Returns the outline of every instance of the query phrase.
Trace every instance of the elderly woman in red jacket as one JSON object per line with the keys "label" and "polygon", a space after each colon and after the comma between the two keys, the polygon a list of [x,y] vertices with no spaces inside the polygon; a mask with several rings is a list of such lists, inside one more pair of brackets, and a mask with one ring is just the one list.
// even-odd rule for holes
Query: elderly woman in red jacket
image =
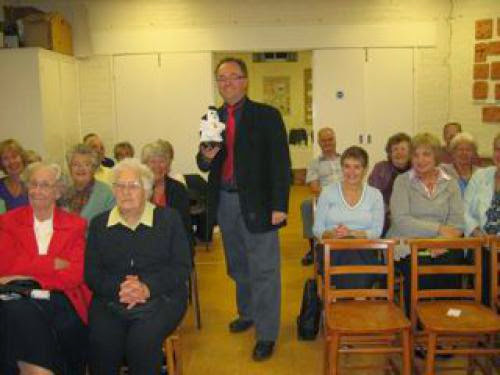
{"label": "elderly woman in red jacket", "polygon": [[87,340],[86,336],[87,310],[90,293],[83,282],[83,260],[86,224],[84,220],[76,215],[65,212],[56,207],[56,201],[60,196],[60,185],[61,171],[59,165],[36,162],[27,168],[27,185],[29,205],[8,212],[0,217],[0,284],[5,285],[28,281],[49,292],[49,299],[39,299],[23,297],[15,299],[5,299],[0,302],[0,322],[1,326],[0,343],[3,351],[0,355],[0,373],[5,374],[48,374],[76,374],[83,373]]}

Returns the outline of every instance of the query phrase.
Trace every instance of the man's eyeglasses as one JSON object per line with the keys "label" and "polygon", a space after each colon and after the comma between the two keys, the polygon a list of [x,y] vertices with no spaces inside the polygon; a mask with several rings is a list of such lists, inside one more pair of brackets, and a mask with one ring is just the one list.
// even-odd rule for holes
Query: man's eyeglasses
{"label": "man's eyeglasses", "polygon": [[242,75],[233,75],[229,76],[218,76],[216,77],[216,81],[221,83],[228,82],[232,82],[237,81],[243,79],[247,78],[246,77]]}
{"label": "man's eyeglasses", "polygon": [[116,182],[112,184],[113,188],[120,191],[126,191],[124,190],[133,191],[137,191],[142,188],[142,184],[141,183],[136,181],[131,181],[133,182]]}

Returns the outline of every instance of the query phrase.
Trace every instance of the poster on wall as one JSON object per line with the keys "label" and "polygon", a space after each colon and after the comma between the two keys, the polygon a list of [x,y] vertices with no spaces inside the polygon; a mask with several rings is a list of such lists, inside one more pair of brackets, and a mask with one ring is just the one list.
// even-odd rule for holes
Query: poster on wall
{"label": "poster on wall", "polygon": [[282,115],[290,115],[290,77],[282,76],[275,76],[271,77],[263,77],[263,98],[264,102],[275,107],[280,111]]}

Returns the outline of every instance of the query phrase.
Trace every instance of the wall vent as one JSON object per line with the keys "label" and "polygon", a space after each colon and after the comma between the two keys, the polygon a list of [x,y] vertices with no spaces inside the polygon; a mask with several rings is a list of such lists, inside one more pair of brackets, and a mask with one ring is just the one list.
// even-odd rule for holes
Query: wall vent
{"label": "wall vent", "polygon": [[262,62],[298,62],[298,56],[297,52],[285,52],[279,51],[281,52],[265,52],[253,53],[253,62],[257,63]]}

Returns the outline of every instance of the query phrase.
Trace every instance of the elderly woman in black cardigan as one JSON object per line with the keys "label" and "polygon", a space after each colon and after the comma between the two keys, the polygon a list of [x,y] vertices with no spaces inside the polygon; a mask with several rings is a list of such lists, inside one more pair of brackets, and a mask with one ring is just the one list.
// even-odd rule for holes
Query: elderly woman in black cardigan
{"label": "elderly woman in black cardigan", "polygon": [[136,159],[125,159],[114,167],[112,188],[117,204],[113,209],[94,218],[90,225],[85,263],[85,280],[94,293],[89,313],[90,345],[90,368],[93,375],[117,374],[125,356],[130,375],[158,374],[162,359],[162,342],[177,326],[185,313],[187,302],[187,283],[191,266],[190,246],[178,212],[174,209],[155,206],[149,202],[153,184],[153,176],[150,170]]}

